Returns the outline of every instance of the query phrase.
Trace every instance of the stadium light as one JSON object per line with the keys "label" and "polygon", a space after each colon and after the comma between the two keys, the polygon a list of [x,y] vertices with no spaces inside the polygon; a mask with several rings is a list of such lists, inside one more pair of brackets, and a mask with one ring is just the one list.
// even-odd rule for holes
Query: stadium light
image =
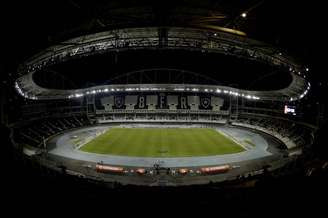
{"label": "stadium light", "polygon": [[[85,91],[82,93],[72,93],[69,95],[65,97],[68,98],[78,98],[82,97],[86,95],[92,95],[90,94],[97,95],[98,93],[117,92],[122,92],[122,91],[126,92],[145,91],[149,92],[150,91],[168,91],[172,90],[170,88],[156,87],[126,87],[124,88],[106,88],[90,90]],[[219,88],[214,89],[206,88],[202,89],[194,87],[176,87],[178,88],[173,88],[173,91],[177,91],[181,92],[185,91],[192,92],[197,92],[214,93],[212,92],[219,93],[223,93],[226,95],[230,95],[232,96],[246,98],[250,100],[259,100],[260,98],[254,95],[251,95],[227,89],[223,90]],[[26,98],[33,99],[38,99],[36,96],[32,95],[28,95],[20,89],[16,81],[15,87],[20,94]],[[307,87],[306,85],[305,91],[306,91],[310,89],[310,84],[308,83]],[[299,95],[304,95],[308,92],[304,92]]]}
{"label": "stadium light", "polygon": [[84,94],[80,93],[76,93],[73,97],[79,98],[84,96]]}

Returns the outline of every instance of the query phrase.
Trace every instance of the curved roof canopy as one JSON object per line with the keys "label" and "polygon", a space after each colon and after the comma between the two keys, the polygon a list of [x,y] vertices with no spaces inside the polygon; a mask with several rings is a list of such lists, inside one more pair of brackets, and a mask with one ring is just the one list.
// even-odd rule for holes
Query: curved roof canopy
{"label": "curved roof canopy", "polygon": [[[182,91],[188,88],[198,92],[224,90],[229,94],[253,99],[291,101],[303,98],[308,92],[310,85],[305,79],[304,73],[307,69],[277,49],[264,43],[257,41],[226,31],[215,31],[206,29],[173,27],[147,27],[145,28],[133,28],[117,29],[83,36],[71,39],[51,47],[32,57],[19,67],[19,73],[20,77],[16,81],[15,86],[19,93],[23,96],[30,99],[60,99],[76,97],[102,92],[135,90],[136,91],[146,91],[148,90],[141,90],[140,87],[149,87],[148,91],[171,91],[178,88]],[[146,50],[151,49],[155,50],[168,49],[175,50],[204,51],[246,58],[251,61],[257,61],[276,66],[280,69],[289,73],[292,77],[292,82],[286,87],[282,89],[270,91],[258,91],[242,90],[225,86],[200,86],[193,84],[181,86],[181,84],[169,84],[165,85],[155,84],[134,84],[110,85],[90,87],[84,89],[64,90],[49,89],[37,85],[33,79],[33,74],[49,66],[57,64],[75,58],[79,58],[107,52],[131,50],[137,50],[141,49]]]}

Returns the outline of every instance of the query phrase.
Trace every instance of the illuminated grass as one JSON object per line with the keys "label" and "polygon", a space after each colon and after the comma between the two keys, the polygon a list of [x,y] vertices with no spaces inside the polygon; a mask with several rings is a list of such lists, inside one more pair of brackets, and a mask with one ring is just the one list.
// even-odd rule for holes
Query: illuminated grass
{"label": "illuminated grass", "polygon": [[177,157],[200,156],[220,155],[240,152],[245,150],[241,146],[237,144],[229,138],[213,129],[207,128],[112,128],[105,133],[99,136],[80,148],[80,150],[93,153],[119,155],[127,156],[150,157]]}

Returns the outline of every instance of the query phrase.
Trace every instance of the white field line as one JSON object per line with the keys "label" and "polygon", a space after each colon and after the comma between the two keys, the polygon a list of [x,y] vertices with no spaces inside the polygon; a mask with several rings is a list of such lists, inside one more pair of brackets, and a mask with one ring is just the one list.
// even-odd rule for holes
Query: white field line
{"label": "white field line", "polygon": [[237,144],[244,148],[245,150],[249,150],[248,148],[232,136],[229,134],[221,130],[217,129],[216,129],[217,131],[226,137],[230,139],[236,143]]}
{"label": "white field line", "polygon": [[106,129],[102,131],[99,133],[98,132],[94,135],[90,136],[86,138],[85,139],[83,142],[76,147],[75,146],[75,150],[78,150],[83,146],[97,137],[98,137],[107,132],[109,128],[107,129]]}

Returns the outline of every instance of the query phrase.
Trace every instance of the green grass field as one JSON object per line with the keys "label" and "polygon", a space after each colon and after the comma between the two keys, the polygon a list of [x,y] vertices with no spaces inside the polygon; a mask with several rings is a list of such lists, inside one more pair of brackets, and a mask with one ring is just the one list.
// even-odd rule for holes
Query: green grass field
{"label": "green grass field", "polygon": [[242,147],[224,135],[213,129],[207,128],[112,128],[105,133],[99,136],[80,148],[80,150],[93,153],[119,155],[127,156],[150,157],[177,157],[200,156],[204,156],[228,154],[244,151]]}

